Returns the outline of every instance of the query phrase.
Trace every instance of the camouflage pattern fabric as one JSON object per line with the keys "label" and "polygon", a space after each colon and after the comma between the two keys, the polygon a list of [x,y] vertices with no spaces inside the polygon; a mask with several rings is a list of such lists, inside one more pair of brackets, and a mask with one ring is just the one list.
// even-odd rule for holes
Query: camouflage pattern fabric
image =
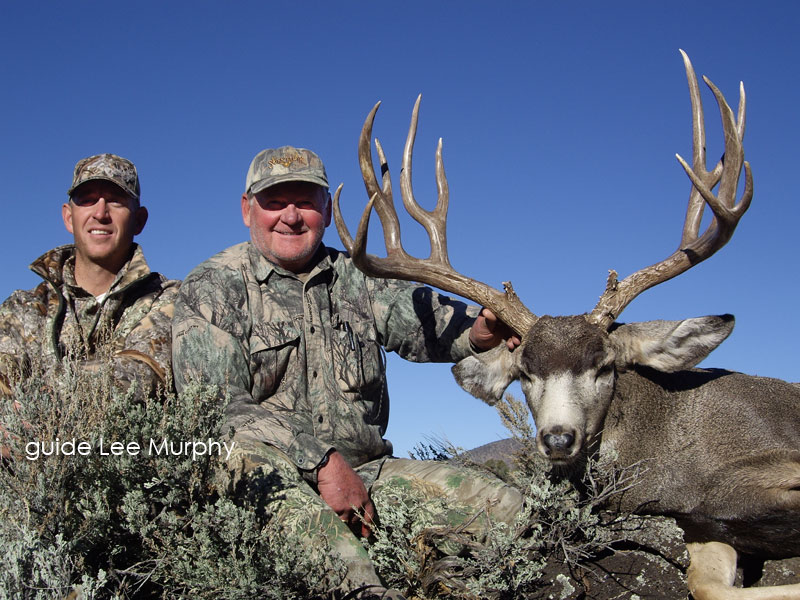
{"label": "camouflage pattern fabric", "polygon": [[331,510],[288,457],[275,447],[240,437],[236,439],[236,444],[227,463],[228,471],[218,474],[218,487],[230,495],[246,500],[258,510],[268,511],[281,526],[306,548],[308,554],[326,563],[331,555],[337,556],[348,567],[344,577],[330,568],[325,569],[327,584],[330,589],[339,588],[350,591],[365,585],[381,585],[376,573],[366,550],[344,522]]}
{"label": "camouflage pattern fabric", "polygon": [[[321,246],[311,263],[314,268],[300,276],[271,264],[248,242],[226,249],[195,268],[184,281],[176,301],[173,329],[173,367],[178,390],[194,380],[219,386],[222,396],[227,395],[226,423],[235,429],[235,448],[217,485],[230,494],[245,495],[278,516],[279,521],[307,538],[309,552],[332,551],[344,560],[348,570],[342,588],[353,590],[364,584],[380,585],[371,562],[357,538],[321,498],[316,489],[316,468],[331,448],[337,449],[361,477],[377,504],[389,481],[454,501],[452,506],[469,506],[468,510],[448,509],[444,523],[464,523],[485,507],[491,518],[512,522],[522,505],[520,493],[499,480],[441,463],[390,458],[392,445],[383,438],[388,423],[389,405],[383,351],[394,351],[407,360],[454,362],[473,353],[468,333],[480,309],[450,299],[426,287],[400,281],[366,278],[343,252]],[[489,520],[477,518],[471,524],[475,535]]]}
{"label": "camouflage pattern fabric", "polygon": [[253,195],[269,187],[286,181],[304,181],[316,184],[326,189],[329,187],[325,168],[320,158],[312,151],[302,148],[296,148],[292,146],[285,146],[275,149],[265,149],[255,156],[248,170],[246,181],[246,194]]}
{"label": "camouflage pattern fabric", "polygon": [[[371,495],[380,505],[380,497],[389,484],[402,486],[416,491],[428,498],[445,498],[455,509],[446,514],[446,526],[461,527],[477,539],[484,541],[492,521],[512,524],[521,510],[523,498],[519,490],[492,475],[476,470],[441,461],[390,458],[385,461],[376,480],[371,489]],[[485,511],[477,518],[473,518],[481,510]]]}
{"label": "camouflage pattern fabric", "polygon": [[31,269],[45,280],[30,291],[16,290],[0,307],[0,379],[6,378],[12,369],[24,373],[34,359],[41,360],[46,368],[56,368],[65,353],[77,354],[87,368],[91,368],[101,345],[112,354],[115,379],[125,390],[133,381],[137,381],[137,396],[149,394],[169,379],[171,360],[171,343],[170,328],[175,299],[180,283],[150,271],[140,247],[134,244],[131,258],[120,271],[102,302],[78,286],[74,277],[74,245],[66,245],[53,249],[31,264]]}
{"label": "camouflage pattern fabric", "polygon": [[[228,470],[220,475],[219,486],[230,494],[245,498],[260,509],[268,510],[306,549],[310,555],[325,553],[320,558],[324,561],[334,554],[344,562],[347,570],[342,581],[340,573],[329,569],[329,586],[351,591],[364,586],[382,586],[381,582],[365,549],[346,524],[329,508],[286,455],[276,448],[260,443],[239,438],[228,462]],[[386,458],[367,463],[356,469],[377,507],[397,502],[394,496],[395,485],[413,490],[419,498],[444,499],[449,507],[439,517],[440,526],[463,526],[465,531],[477,539],[485,539],[492,522],[513,523],[522,506],[522,496],[518,490],[489,475],[444,462]],[[452,544],[439,549],[453,556],[463,550],[463,546]]]}
{"label": "camouflage pattern fabric", "polygon": [[344,253],[321,246],[303,283],[298,276],[268,262],[248,241],[219,253],[194,269],[183,284],[176,303],[173,327],[173,361],[176,385],[180,391],[191,379],[217,385],[228,393],[227,421],[239,434],[278,448],[313,482],[314,471],[329,450],[335,447],[353,468],[392,452],[391,444],[383,438],[388,423],[389,405],[383,349],[417,362],[454,362],[472,353],[468,332],[479,311],[418,285],[397,281],[366,278]]}
{"label": "camouflage pattern fabric", "polygon": [[140,196],[140,185],[137,170],[131,161],[113,154],[101,154],[82,159],[75,165],[72,184],[68,191],[68,195],[72,195],[73,191],[85,182],[95,180],[104,180],[109,181],[117,185],[131,197],[138,200]]}

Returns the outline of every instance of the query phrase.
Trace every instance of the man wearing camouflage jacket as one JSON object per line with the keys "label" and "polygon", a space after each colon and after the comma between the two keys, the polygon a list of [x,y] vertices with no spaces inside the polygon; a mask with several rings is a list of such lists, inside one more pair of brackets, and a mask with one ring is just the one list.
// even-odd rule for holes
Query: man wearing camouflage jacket
{"label": "man wearing camouflage jacket", "polygon": [[388,423],[389,407],[383,350],[394,351],[407,360],[419,362],[452,362],[500,343],[507,331],[489,312],[454,301],[427,288],[406,282],[368,278],[355,267],[348,256],[320,243],[332,216],[326,172],[318,156],[309,150],[287,146],[263,151],[252,160],[241,201],[242,215],[252,240],[226,249],[195,268],[187,277],[178,296],[173,325],[173,363],[178,390],[195,380],[218,385],[223,396],[228,393],[227,424],[235,428],[236,450],[227,465],[226,485],[233,488],[257,476],[280,476],[280,498],[269,506],[282,522],[308,533],[312,549],[323,534],[348,567],[344,588],[364,591],[362,597],[401,598],[397,592],[383,589],[366,553],[354,536],[368,535],[375,511],[369,495],[378,493],[382,482],[392,477],[425,482],[456,502],[470,499],[475,505],[495,501],[492,517],[510,521],[522,504],[518,493],[498,481],[468,476],[442,464],[391,458],[392,444],[383,438]]}
{"label": "man wearing camouflage jacket", "polygon": [[74,356],[87,368],[94,368],[101,346],[111,354],[115,382],[125,389],[135,380],[137,396],[142,397],[167,383],[171,363],[171,317],[179,283],[150,270],[141,249],[132,239],[145,227],[148,212],[140,203],[140,184],[135,166],[128,160],[112,154],[102,154],[83,159],[76,164],[68,202],[61,207],[65,228],[73,235],[74,244],[57,247],[33,262],[30,268],[45,280],[31,291],[17,290],[0,307],[0,386],[8,394],[9,377],[26,373],[32,363],[47,369],[56,367],[67,354]]}

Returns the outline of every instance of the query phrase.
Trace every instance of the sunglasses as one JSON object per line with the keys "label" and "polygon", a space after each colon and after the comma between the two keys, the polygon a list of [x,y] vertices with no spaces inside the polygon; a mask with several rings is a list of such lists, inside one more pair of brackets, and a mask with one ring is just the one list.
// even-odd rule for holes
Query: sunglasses
{"label": "sunglasses", "polygon": [[72,203],[79,207],[87,207],[95,205],[102,197],[108,206],[115,208],[131,207],[131,199],[127,196],[110,193],[96,192],[88,193],[78,194],[71,197]]}

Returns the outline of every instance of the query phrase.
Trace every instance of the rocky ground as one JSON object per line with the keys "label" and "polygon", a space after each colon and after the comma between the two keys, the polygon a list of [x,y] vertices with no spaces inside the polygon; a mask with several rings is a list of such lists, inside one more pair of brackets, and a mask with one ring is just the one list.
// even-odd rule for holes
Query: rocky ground
{"label": "rocky ground", "polygon": [[[613,600],[620,599],[675,600],[687,598],[686,573],[688,558],[682,538],[682,532],[671,519],[651,517],[643,520],[643,528],[631,536],[629,542],[619,544],[615,551],[592,562],[581,568],[560,572],[558,566],[553,566],[551,577],[553,588],[544,598],[563,600]],[[746,577],[753,586],[774,585],[800,582],[800,557],[781,561],[768,561],[762,567],[754,562],[739,569],[737,585],[742,585],[742,578]]]}
{"label": "rocky ground", "polygon": [[[660,517],[640,517],[610,532],[617,541],[611,544],[612,549],[603,555],[574,567],[562,564],[548,565],[548,578],[552,585],[540,598],[550,600],[678,600],[689,598],[686,586],[686,572],[688,557],[683,540],[683,533],[673,519]],[[738,571],[737,585],[768,586],[800,582],[800,557],[779,561],[743,561]],[[516,446],[513,440],[500,440],[468,452],[469,459],[479,463],[500,459],[513,468],[513,456]],[[615,519],[610,512],[605,518]]]}

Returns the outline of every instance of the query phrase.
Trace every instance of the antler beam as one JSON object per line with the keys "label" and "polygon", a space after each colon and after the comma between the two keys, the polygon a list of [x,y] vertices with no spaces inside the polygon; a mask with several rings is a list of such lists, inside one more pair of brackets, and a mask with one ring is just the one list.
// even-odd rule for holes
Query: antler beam
{"label": "antler beam", "polygon": [[[675,277],[711,256],[726,244],[733,234],[739,220],[749,207],[753,194],[753,181],[749,163],[744,160],[743,143],[746,101],[744,86],[740,82],[740,98],[737,119],[722,94],[707,77],[702,78],[714,94],[721,114],[725,144],[724,155],[711,172],[706,169],[704,116],[696,74],[686,53],[681,49],[689,86],[692,109],[693,135],[693,158],[691,168],[680,155],[675,155],[693,184],[691,192],[680,246],[673,254],[660,262],[640,270],[619,282],[615,271],[610,272],[606,289],[587,319],[607,329],[634,298],[647,289]],[[706,203],[715,215],[703,234],[698,235],[704,210]],[[746,175],[741,201],[736,202],[737,188],[743,166]],[[719,184],[716,197],[711,190]]]}
{"label": "antler beam", "polygon": [[[341,238],[356,265],[366,274],[374,277],[393,278],[421,282],[461,296],[488,308],[522,337],[538,318],[519,301],[509,281],[504,283],[505,293],[476,280],[464,276],[453,269],[448,258],[446,235],[446,222],[449,199],[449,191],[442,158],[442,139],[439,140],[436,153],[436,178],[439,198],[433,212],[422,208],[415,200],[411,182],[413,148],[417,129],[420,95],[415,104],[403,155],[400,183],[402,199],[408,213],[426,229],[430,240],[431,253],[428,259],[414,258],[405,251],[401,242],[399,222],[394,205],[388,164],[379,140],[375,140],[382,176],[382,186],[379,186],[372,162],[370,141],[375,116],[381,102],[376,104],[366,118],[359,141],[359,161],[364,182],[369,200],[360,221],[355,240],[353,240],[341,214],[339,202],[341,187],[335,193],[333,204],[335,222]],[[382,258],[366,253],[366,242],[370,216],[374,207],[383,227],[387,257]]]}

